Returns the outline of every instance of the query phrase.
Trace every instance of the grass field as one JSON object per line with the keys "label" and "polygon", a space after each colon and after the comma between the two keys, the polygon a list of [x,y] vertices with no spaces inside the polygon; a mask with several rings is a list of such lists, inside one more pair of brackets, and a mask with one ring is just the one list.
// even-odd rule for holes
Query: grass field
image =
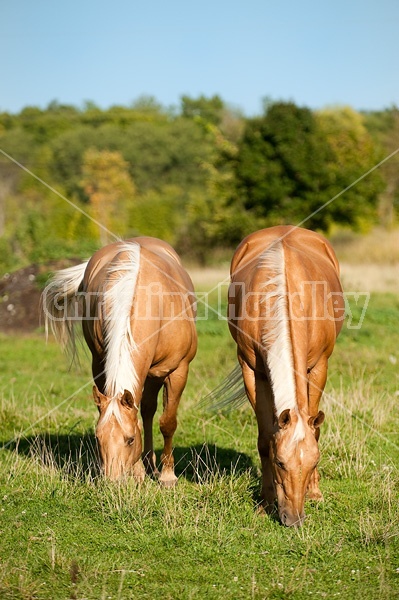
{"label": "grass field", "polygon": [[[175,452],[179,482],[174,490],[161,489],[155,481],[147,480],[141,487],[131,481],[113,485],[98,476],[93,432],[97,414],[92,398],[88,357],[82,356],[82,368],[69,370],[67,361],[53,341],[46,345],[43,336],[1,336],[0,419],[0,599],[123,599],[136,598],[161,599],[328,598],[399,598],[399,295],[376,293],[371,296],[361,328],[343,329],[330,365],[330,375],[322,407],[327,417],[320,436],[323,503],[306,505],[307,519],[302,529],[285,529],[273,518],[259,516],[256,509],[259,498],[259,468],[254,417],[248,406],[230,413],[213,413],[197,404],[200,398],[220,382],[235,363],[235,349],[224,322],[210,309],[206,320],[198,320],[199,348],[180,409]],[[360,323],[362,304],[353,299],[351,306],[353,323]],[[156,442],[159,457],[162,437],[157,433]],[[209,300],[216,307],[216,292]]]}

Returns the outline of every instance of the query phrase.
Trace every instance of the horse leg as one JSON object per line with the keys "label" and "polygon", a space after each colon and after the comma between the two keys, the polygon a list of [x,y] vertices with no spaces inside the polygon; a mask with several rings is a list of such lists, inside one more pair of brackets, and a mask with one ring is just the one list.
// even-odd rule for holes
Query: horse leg
{"label": "horse leg", "polygon": [[158,393],[163,384],[163,380],[148,377],[145,383],[141,403],[141,415],[143,420],[144,438],[144,447],[142,457],[145,469],[147,474],[157,477],[160,475],[156,465],[156,457],[153,444],[153,420],[157,407],[157,401]]}
{"label": "horse leg", "polygon": [[248,365],[241,356],[238,356],[242,371],[245,389],[249,400],[255,412],[258,425],[258,451],[260,456],[262,473],[262,490],[261,494],[264,507],[271,512],[276,497],[269,455],[271,437],[273,434],[273,412],[272,391],[268,380],[260,375],[256,374]]}
{"label": "horse leg", "polygon": [[[316,416],[319,410],[319,403],[326,383],[327,375],[327,358],[323,356],[317,363],[308,376],[308,402],[309,416]],[[316,466],[312,474],[308,485],[307,494],[308,499],[323,501],[323,496],[319,487],[320,475]],[[319,440],[320,432],[319,427],[315,429],[315,436],[317,442]]]}
{"label": "horse leg", "polygon": [[160,429],[164,439],[164,448],[161,456],[162,468],[159,480],[165,487],[173,487],[177,481],[174,471],[174,463],[172,443],[173,438],[177,425],[177,411],[181,396],[186,384],[188,373],[188,363],[180,363],[178,368],[167,377],[164,382],[163,405],[163,413],[160,419]]}
{"label": "horse leg", "polygon": [[257,374],[255,379],[256,393],[256,407],[255,411],[258,425],[258,451],[261,459],[262,475],[262,497],[265,509],[271,513],[274,509],[274,504],[276,497],[272,467],[270,459],[270,448],[271,442],[274,432],[274,419],[273,396],[270,384],[266,377]]}

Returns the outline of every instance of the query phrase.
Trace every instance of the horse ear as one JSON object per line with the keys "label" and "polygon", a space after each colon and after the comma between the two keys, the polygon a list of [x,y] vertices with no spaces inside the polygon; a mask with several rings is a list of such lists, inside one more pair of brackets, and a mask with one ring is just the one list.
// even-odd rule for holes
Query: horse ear
{"label": "horse ear", "polygon": [[325,416],[324,412],[320,411],[319,411],[317,415],[309,418],[308,423],[310,427],[314,427],[316,429],[320,427],[324,421],[325,417]]}
{"label": "horse ear", "polygon": [[98,389],[96,385],[94,385],[93,388],[93,397],[94,401],[98,408],[101,413],[109,403],[109,399],[101,393]]}
{"label": "horse ear", "polygon": [[132,395],[131,392],[125,389],[120,401],[122,406],[130,410],[135,409],[137,412],[137,406],[136,406]]}
{"label": "horse ear", "polygon": [[278,425],[280,429],[284,429],[287,428],[291,421],[290,409],[285,409],[280,415],[278,419]]}

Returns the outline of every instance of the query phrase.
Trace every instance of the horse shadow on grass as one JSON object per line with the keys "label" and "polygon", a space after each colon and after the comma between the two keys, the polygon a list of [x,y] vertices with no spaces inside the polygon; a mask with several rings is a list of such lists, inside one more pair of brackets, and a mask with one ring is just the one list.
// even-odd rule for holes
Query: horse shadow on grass
{"label": "horse shadow on grass", "polygon": [[[58,471],[71,480],[92,481],[102,477],[96,439],[93,433],[88,432],[83,434],[54,434],[46,433],[10,440],[0,441],[0,449],[7,450],[11,453],[28,458],[37,462],[40,466]],[[254,507],[260,507],[261,503],[260,475],[258,466],[253,464],[252,458],[246,454],[238,452],[234,449],[221,447],[216,444],[203,443],[192,446],[178,446],[174,448],[175,472],[178,477],[196,484],[205,484],[223,478],[249,474],[251,481],[250,487]],[[157,448],[156,453],[158,460],[161,454],[161,448]],[[278,520],[275,513],[269,516],[274,520]]]}
{"label": "horse shadow on grass", "polygon": [[[101,476],[101,472],[97,444],[94,434],[88,432],[84,434],[57,434],[45,433],[9,441],[0,441],[0,448],[6,449],[19,455],[28,457],[45,467],[61,471],[71,477],[96,479]],[[224,448],[214,444],[203,443],[192,446],[178,446],[174,448],[175,468],[176,475],[194,483],[203,483],[218,477],[240,475],[248,471],[254,480],[258,479],[257,469],[248,455],[229,448]],[[161,454],[161,449],[157,448],[156,453],[158,460]],[[257,492],[253,499],[257,501]]]}

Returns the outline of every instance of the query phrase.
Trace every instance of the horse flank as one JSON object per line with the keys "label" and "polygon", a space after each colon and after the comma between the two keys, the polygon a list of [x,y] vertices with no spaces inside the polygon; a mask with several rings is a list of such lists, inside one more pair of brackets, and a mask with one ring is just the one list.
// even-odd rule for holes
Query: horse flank
{"label": "horse flank", "polygon": [[[105,394],[112,398],[127,389],[133,394],[137,392],[138,378],[132,359],[132,354],[137,348],[131,332],[131,313],[140,266],[140,246],[133,242],[120,245],[119,254],[124,253],[123,259],[118,260],[118,255],[114,260],[107,273],[107,279],[105,284],[104,307],[106,307],[106,313],[104,317],[105,363]],[[110,280],[110,276],[117,274],[116,281]]]}
{"label": "horse flank", "polygon": [[296,390],[293,354],[289,320],[288,292],[286,279],[284,249],[282,241],[280,240],[261,254],[258,265],[259,269],[265,269],[272,275],[264,284],[265,295],[261,298],[267,312],[265,325],[261,335],[261,343],[266,355],[266,360],[270,375],[274,398],[275,408],[277,418],[285,409],[293,409],[298,415],[298,422],[293,436],[292,441],[299,441],[304,438],[304,429],[303,422],[299,414],[296,398]]}

